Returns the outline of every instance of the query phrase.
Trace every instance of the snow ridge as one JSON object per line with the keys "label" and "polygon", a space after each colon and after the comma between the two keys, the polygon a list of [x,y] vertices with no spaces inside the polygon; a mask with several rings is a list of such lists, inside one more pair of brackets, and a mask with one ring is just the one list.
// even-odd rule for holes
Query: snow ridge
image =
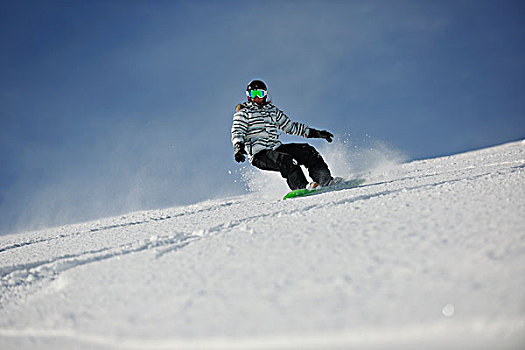
{"label": "snow ridge", "polygon": [[525,141],[446,157],[416,161],[368,174],[366,183],[357,188],[286,201],[281,200],[282,194],[269,199],[257,192],[238,197],[212,200],[185,207],[138,212],[118,217],[40,231],[0,237],[0,348],[20,348],[67,349],[71,348],[176,349],[319,349],[437,348],[520,349],[525,343],[525,234],[523,230],[525,206]]}

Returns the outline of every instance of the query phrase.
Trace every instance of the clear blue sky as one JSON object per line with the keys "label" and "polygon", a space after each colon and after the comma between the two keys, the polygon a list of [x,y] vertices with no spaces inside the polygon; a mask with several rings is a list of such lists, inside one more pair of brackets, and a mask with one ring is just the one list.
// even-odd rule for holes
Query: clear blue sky
{"label": "clear blue sky", "polygon": [[243,100],[246,83],[255,77],[267,81],[274,103],[295,120],[329,131],[358,145],[369,137],[387,144],[415,159],[449,154],[525,138],[525,2],[504,0],[436,1],[225,1],[44,1],[0,1],[0,78],[1,123],[0,134],[0,233],[5,233],[117,214],[131,210],[163,207],[190,203],[220,195],[242,193],[242,185],[234,182],[228,172],[240,167],[233,161],[230,140],[231,115],[235,104]]}

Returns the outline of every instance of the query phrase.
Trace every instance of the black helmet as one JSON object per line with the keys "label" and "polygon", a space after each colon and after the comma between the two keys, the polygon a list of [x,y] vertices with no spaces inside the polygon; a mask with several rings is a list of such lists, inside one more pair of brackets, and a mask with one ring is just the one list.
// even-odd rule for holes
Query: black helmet
{"label": "black helmet", "polygon": [[267,91],[267,88],[264,82],[260,80],[252,80],[248,85],[246,91],[257,90],[263,90]]}

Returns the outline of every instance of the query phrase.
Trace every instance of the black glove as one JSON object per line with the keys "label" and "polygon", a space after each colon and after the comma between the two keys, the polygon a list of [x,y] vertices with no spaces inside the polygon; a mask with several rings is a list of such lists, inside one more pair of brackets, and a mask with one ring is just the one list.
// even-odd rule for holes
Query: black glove
{"label": "black glove", "polygon": [[328,142],[332,142],[333,134],[325,130],[318,130],[311,128],[310,127],[308,138],[322,138],[328,141]]}
{"label": "black glove", "polygon": [[244,145],[243,143],[238,143],[234,145],[234,157],[236,161],[240,163],[245,161],[245,154],[247,154],[245,150]]}

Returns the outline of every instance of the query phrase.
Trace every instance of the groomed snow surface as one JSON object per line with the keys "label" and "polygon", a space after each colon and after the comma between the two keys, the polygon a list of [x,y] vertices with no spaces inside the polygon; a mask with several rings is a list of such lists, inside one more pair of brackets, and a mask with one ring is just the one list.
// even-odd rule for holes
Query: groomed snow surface
{"label": "groomed snow surface", "polygon": [[282,201],[283,192],[252,193],[238,197],[208,201],[189,206],[143,212],[40,231],[0,237],[0,349],[525,349],[525,140],[495,147],[441,158],[409,162],[368,174],[366,183],[359,188]]}

